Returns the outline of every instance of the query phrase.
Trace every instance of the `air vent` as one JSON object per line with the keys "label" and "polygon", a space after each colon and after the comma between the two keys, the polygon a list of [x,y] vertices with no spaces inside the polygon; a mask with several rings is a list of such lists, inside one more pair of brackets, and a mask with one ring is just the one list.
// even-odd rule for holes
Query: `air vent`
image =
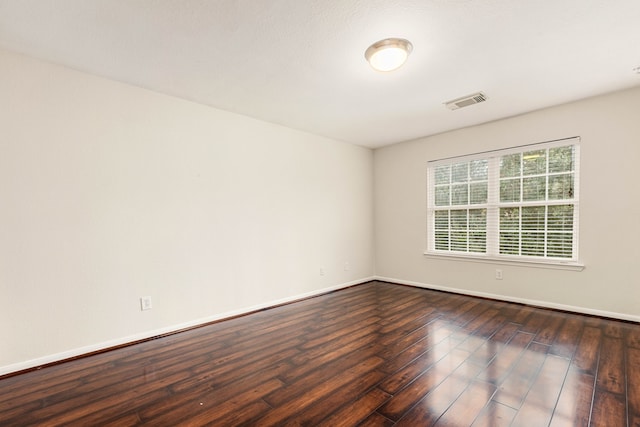
{"label": "air vent", "polygon": [[455,110],[482,102],[486,101],[487,99],[486,95],[481,92],[476,93],[456,99],[445,103],[445,106],[451,110]]}

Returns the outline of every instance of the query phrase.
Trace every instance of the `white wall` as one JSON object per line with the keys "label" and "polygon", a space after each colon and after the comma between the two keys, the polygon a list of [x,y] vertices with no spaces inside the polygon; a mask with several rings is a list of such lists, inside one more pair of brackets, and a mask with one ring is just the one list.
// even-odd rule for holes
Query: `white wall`
{"label": "white wall", "polygon": [[[560,106],[524,115],[379,149],[374,152],[374,185],[377,276],[415,284],[550,306],[635,320],[640,320],[640,276],[638,269],[640,258],[640,166],[640,87]],[[568,137],[581,136],[580,240],[579,255],[586,268],[579,272],[426,258],[423,254],[426,248],[426,164],[431,160]],[[504,281],[495,280],[495,268],[503,269]],[[471,114],[478,105],[451,114]]]}
{"label": "white wall", "polygon": [[[362,281],[373,275],[372,151],[300,132],[0,51],[0,374],[5,373],[204,321]],[[153,310],[141,312],[138,298],[147,295],[153,297]],[[327,272],[320,277],[320,266]]]}

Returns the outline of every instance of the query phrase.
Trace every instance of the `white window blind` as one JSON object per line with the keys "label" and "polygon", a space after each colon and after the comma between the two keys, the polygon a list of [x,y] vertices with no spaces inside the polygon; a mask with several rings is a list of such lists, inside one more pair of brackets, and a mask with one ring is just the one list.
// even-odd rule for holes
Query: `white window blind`
{"label": "white window blind", "polygon": [[428,163],[428,220],[427,253],[498,259],[507,259],[574,263],[578,261],[579,173],[579,137],[435,161]]}

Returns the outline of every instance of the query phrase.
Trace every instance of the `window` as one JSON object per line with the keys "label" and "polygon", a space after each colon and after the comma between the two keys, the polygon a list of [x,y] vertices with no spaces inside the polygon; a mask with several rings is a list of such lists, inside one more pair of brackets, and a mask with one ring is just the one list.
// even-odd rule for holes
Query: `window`
{"label": "window", "polygon": [[579,160],[579,138],[562,140],[455,158],[428,162],[428,254],[463,256],[477,258],[556,263],[577,263]]}

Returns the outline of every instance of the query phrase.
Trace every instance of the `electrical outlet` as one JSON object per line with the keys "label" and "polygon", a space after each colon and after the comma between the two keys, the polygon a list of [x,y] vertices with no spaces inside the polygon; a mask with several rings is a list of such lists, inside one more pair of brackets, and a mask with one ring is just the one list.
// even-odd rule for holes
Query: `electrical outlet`
{"label": "electrical outlet", "polygon": [[152,309],[152,301],[150,296],[145,296],[140,298],[140,302],[141,310],[144,311]]}
{"label": "electrical outlet", "polygon": [[503,278],[503,273],[501,269],[496,269],[495,272],[495,279],[498,280],[502,280]]}
{"label": "electrical outlet", "polygon": [[320,276],[325,276],[325,268],[323,267],[321,267],[319,271]]}
{"label": "electrical outlet", "polygon": [[344,265],[344,271],[350,271],[350,266],[349,262],[345,262]]}

